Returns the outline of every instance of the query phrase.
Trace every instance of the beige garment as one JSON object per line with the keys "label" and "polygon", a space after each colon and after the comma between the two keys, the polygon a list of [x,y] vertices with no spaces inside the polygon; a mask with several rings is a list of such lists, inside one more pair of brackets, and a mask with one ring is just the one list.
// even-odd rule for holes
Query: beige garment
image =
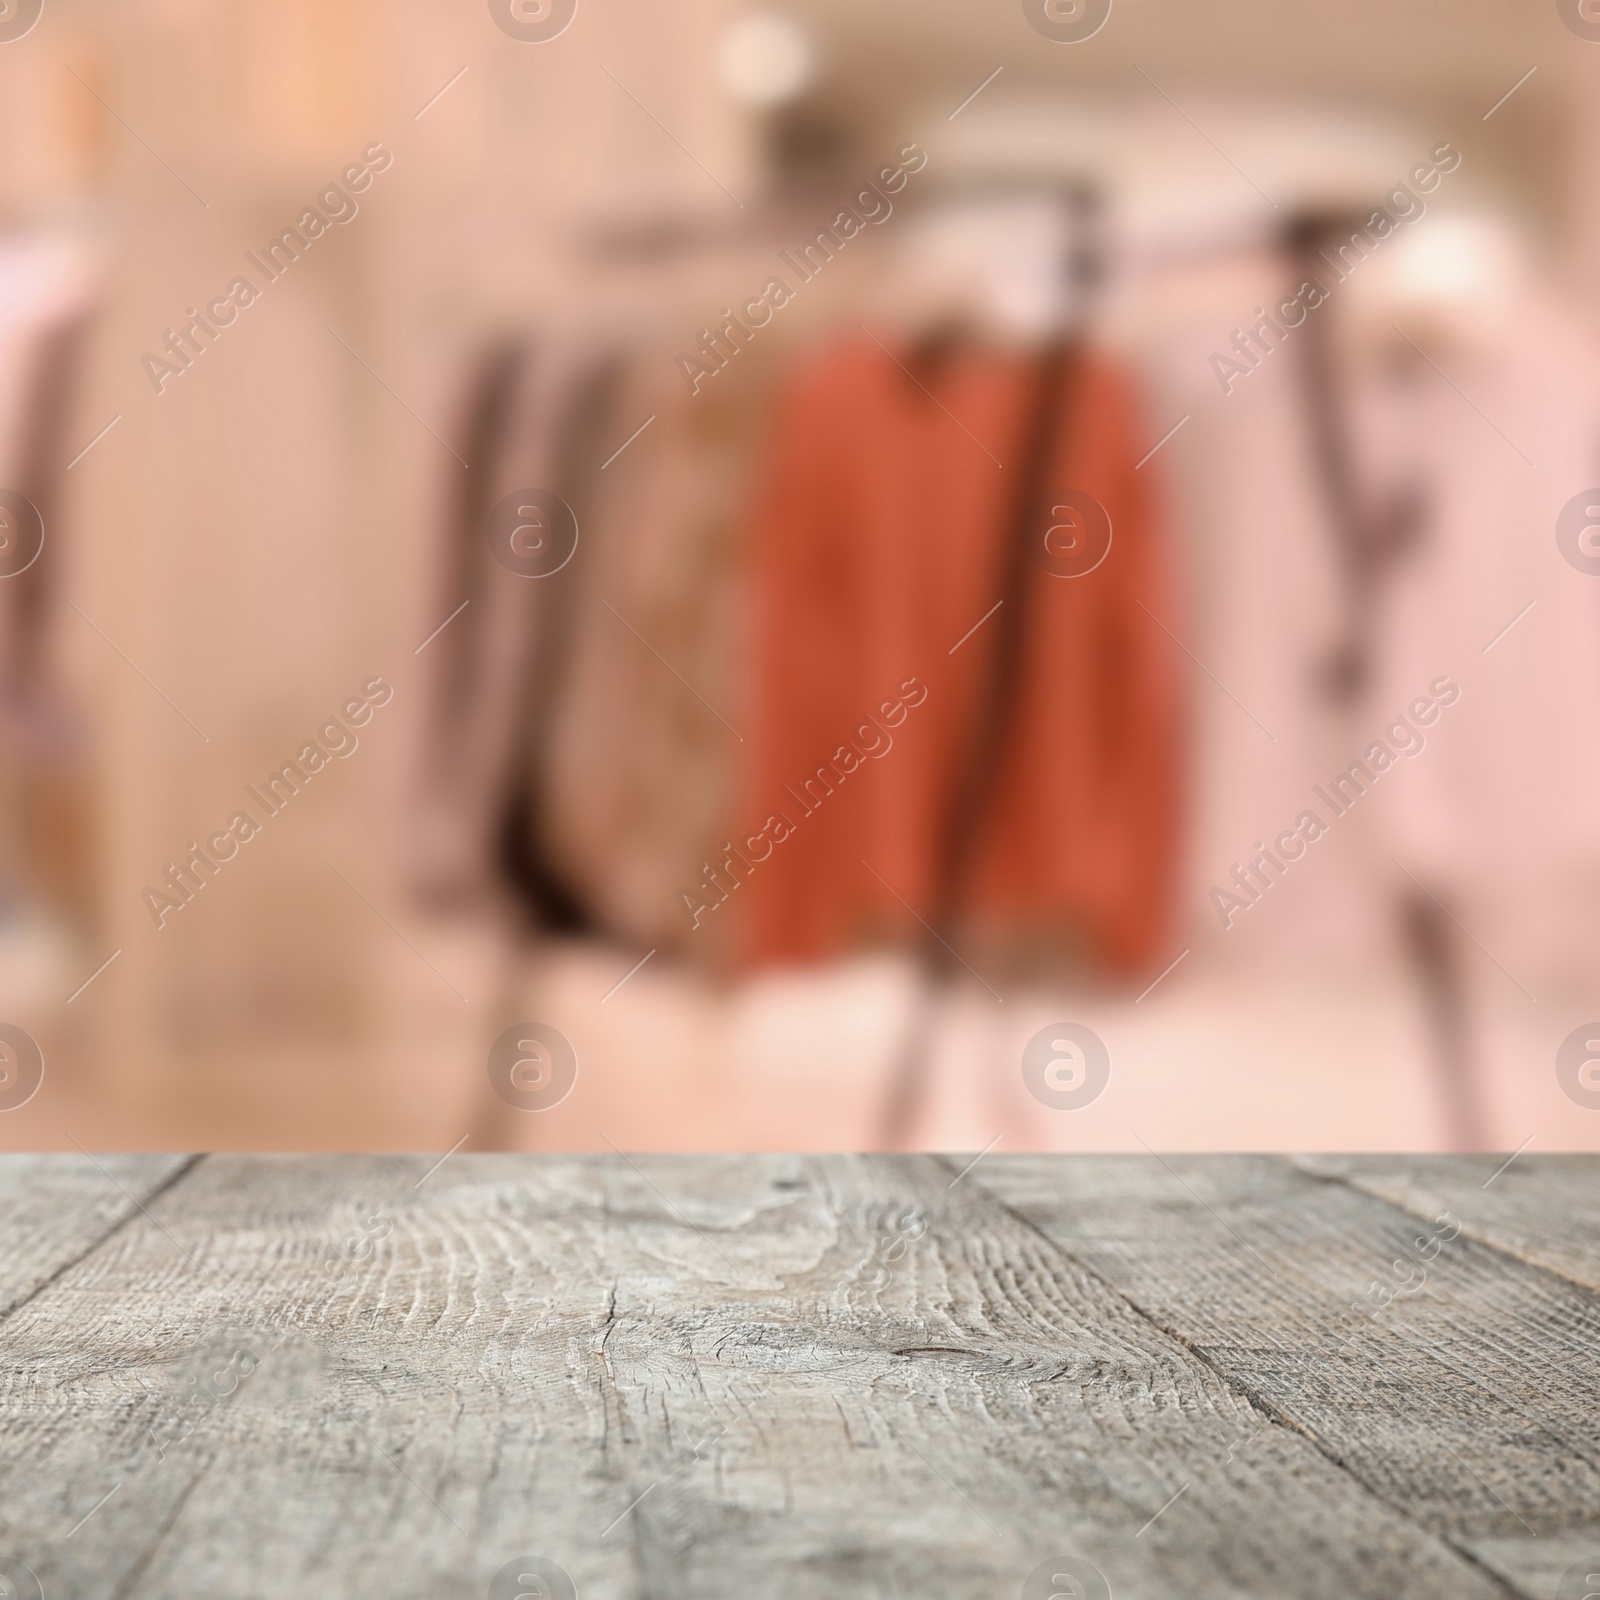
{"label": "beige garment", "polygon": [[695,880],[725,837],[741,723],[735,671],[738,651],[740,526],[770,390],[785,361],[786,330],[770,326],[693,394],[673,361],[677,346],[659,341],[638,345],[594,426],[612,449],[649,418],[654,419],[602,473],[594,463],[574,496],[583,530],[574,615],[544,773],[547,789],[541,842],[606,929],[646,947],[684,947],[709,958],[713,932],[693,929],[681,910],[678,889]]}

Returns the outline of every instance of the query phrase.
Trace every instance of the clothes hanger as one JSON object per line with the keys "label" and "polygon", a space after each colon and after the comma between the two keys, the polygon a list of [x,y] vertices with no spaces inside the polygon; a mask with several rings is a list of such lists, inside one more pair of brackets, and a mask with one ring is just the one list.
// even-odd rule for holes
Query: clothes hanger
{"label": "clothes hanger", "polygon": [[1084,301],[1099,282],[1103,269],[1102,198],[1097,186],[1074,175],[1057,179],[1014,179],[949,184],[922,205],[907,227],[899,270],[884,297],[919,349],[959,340],[1035,348],[1064,335],[1082,319]]}
{"label": "clothes hanger", "polygon": [[[1318,476],[1327,499],[1343,585],[1344,618],[1342,636],[1315,670],[1322,698],[1335,705],[1349,706],[1363,697],[1372,679],[1377,637],[1377,615],[1383,587],[1403,558],[1422,546],[1426,530],[1425,495],[1420,483],[1410,483],[1375,507],[1361,489],[1339,401],[1339,379],[1330,316],[1319,310],[1306,316],[1298,366]],[[1328,276],[1323,247],[1348,235],[1361,219],[1354,213],[1307,213],[1295,215],[1285,229],[1284,242],[1296,282]]]}

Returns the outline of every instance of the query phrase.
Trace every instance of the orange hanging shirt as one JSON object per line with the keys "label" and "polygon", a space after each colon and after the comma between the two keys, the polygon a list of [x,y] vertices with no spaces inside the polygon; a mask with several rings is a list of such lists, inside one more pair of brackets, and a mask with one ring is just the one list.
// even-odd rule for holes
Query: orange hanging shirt
{"label": "orange hanging shirt", "polygon": [[[931,362],[857,334],[825,348],[798,373],[774,423],[756,506],[744,781],[732,903],[745,961],[760,965],[830,956],[868,938],[919,938],[918,917],[934,916],[952,815],[971,757],[997,647],[1006,565],[1039,386],[1038,355],[958,346]],[[956,909],[963,924],[1084,941],[1109,966],[1136,968],[1158,955],[1175,863],[1177,752],[1175,682],[1163,564],[1132,395],[1118,368],[1087,354],[1073,363],[1042,480],[1043,511],[1026,523],[1035,552],[1073,550],[1074,517],[1056,504],[1061,493],[1092,496],[1110,519],[1110,547],[1090,572],[1062,577],[1072,560],[1030,560],[1013,626],[1021,628],[1015,687],[976,836],[966,841]]]}

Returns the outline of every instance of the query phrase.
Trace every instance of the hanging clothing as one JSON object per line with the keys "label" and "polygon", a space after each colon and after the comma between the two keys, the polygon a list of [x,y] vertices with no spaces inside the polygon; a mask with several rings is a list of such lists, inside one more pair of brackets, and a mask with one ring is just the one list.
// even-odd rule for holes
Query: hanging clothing
{"label": "hanging clothing", "polygon": [[[505,496],[527,487],[563,492],[571,437],[595,390],[605,384],[614,356],[600,340],[538,341],[497,340],[478,356],[469,381],[459,434],[469,469],[454,479],[444,519],[443,552],[430,616],[442,621],[459,605],[467,608],[431,645],[426,663],[431,708],[423,741],[423,768],[410,822],[410,876],[418,894],[434,900],[471,900],[505,879],[508,811],[521,800],[530,747],[540,750],[550,720],[551,682],[566,617],[561,576],[528,579],[495,560],[488,541],[489,518]],[[512,851],[532,909],[543,920],[563,920],[564,890],[526,851]]]}
{"label": "hanging clothing", "polygon": [[1211,890],[1231,884],[1230,873],[1319,803],[1312,789],[1357,756],[1371,716],[1334,702],[1325,691],[1328,662],[1348,632],[1337,529],[1319,468],[1302,367],[1307,328],[1301,325],[1226,390],[1213,365],[1253,306],[1274,306],[1300,282],[1276,246],[1176,265],[1127,290],[1112,314],[1119,346],[1128,350],[1162,427],[1189,418],[1158,456],[1172,498],[1174,563],[1184,601],[1181,640],[1205,669],[1194,677],[1188,713],[1189,778],[1181,943],[1196,952],[1188,966],[1231,964],[1249,972],[1330,971],[1375,948],[1394,955],[1394,912],[1362,876],[1368,847],[1358,828],[1338,827],[1253,910],[1221,920]]}
{"label": "hanging clothing", "polygon": [[15,893],[85,914],[95,898],[84,717],[59,672],[56,636],[65,553],[60,512],[80,351],[99,286],[94,253],[82,240],[39,230],[0,238],[0,488],[28,502],[32,515],[12,502],[0,546],[0,905]]}
{"label": "hanging clothing", "polygon": [[0,549],[0,737],[14,760],[59,759],[78,744],[79,731],[46,662],[52,593],[62,567],[56,500],[62,485],[72,378],[95,287],[94,264],[80,244],[42,233],[13,235],[0,240],[0,488],[25,496],[45,523],[44,542],[27,566],[12,570],[20,551]]}
{"label": "hanging clothing", "polygon": [[[1600,478],[1600,363],[1578,318],[1550,294],[1524,283],[1446,340],[1430,337],[1428,318],[1382,299],[1378,258],[1347,286],[1325,272],[1333,296],[1313,317],[1337,322],[1336,416],[1349,434],[1353,493],[1374,515],[1412,499],[1420,506],[1414,539],[1385,570],[1374,597],[1369,682],[1352,702],[1326,693],[1327,665],[1349,630],[1336,515],[1318,459],[1304,371],[1311,320],[1261,347],[1256,367],[1225,386],[1212,363],[1258,306],[1277,307],[1305,276],[1281,250],[1260,250],[1173,271],[1118,309],[1119,328],[1164,421],[1191,416],[1159,456],[1172,489],[1191,649],[1214,678],[1196,682],[1185,930],[1197,966],[1228,962],[1255,973],[1378,973],[1402,955],[1399,908],[1406,897],[1432,892],[1536,995],[1545,984],[1571,983],[1600,931],[1600,825],[1588,800],[1600,778],[1600,590],[1563,560],[1553,531],[1564,503]],[[1401,757],[1346,816],[1331,810],[1315,791],[1360,759],[1442,674],[1461,687],[1460,703],[1417,732],[1427,750]],[[1222,921],[1210,891],[1311,808],[1332,830],[1250,910]],[[1485,962],[1484,982],[1524,996]],[[1534,600],[1538,603],[1497,643],[1496,633]]]}
{"label": "hanging clothing", "polygon": [[1010,626],[1019,630],[1017,687],[957,897],[963,922],[990,932],[1072,942],[1114,968],[1144,965],[1160,951],[1173,882],[1179,809],[1176,686],[1161,543],[1133,394],[1120,369],[1092,354],[1075,361],[1056,434],[1045,452],[1042,522],[1015,529],[1012,503],[1041,386],[1036,355],[959,343],[927,355],[855,334],[824,348],[796,376],[775,420],[754,517],[752,679],[741,730],[749,741],[740,828],[731,841],[747,860],[720,874],[742,925],[744,956],[761,964],[826,957],[867,939],[912,937],[937,896],[951,815],[999,635],[995,616],[1012,540],[1025,534],[1040,548],[1058,492],[1092,496],[1110,519],[1110,547],[1091,571],[1069,578],[1032,561]]}
{"label": "hanging clothing", "polygon": [[[675,346],[657,337],[635,341],[604,409],[594,416],[587,471],[572,476],[574,503],[583,505],[582,569],[572,591],[573,627],[541,781],[547,802],[539,836],[608,929],[644,949],[684,947],[697,958],[716,959],[714,936],[683,919],[676,895],[726,835],[739,743],[736,702],[740,514],[748,499],[750,470],[777,372],[785,370],[783,330],[768,329],[696,395],[686,386],[671,360]],[[608,466],[601,466],[646,419],[653,419]]]}
{"label": "hanging clothing", "polygon": [[1520,284],[1462,335],[1432,341],[1422,325],[1390,338],[1352,385],[1352,414],[1361,455],[1375,479],[1411,476],[1426,487],[1430,536],[1396,575],[1388,605],[1389,636],[1371,706],[1386,717],[1407,709],[1437,673],[1449,673],[1462,689],[1458,706],[1417,725],[1427,750],[1406,761],[1407,782],[1379,786],[1373,796],[1386,867],[1402,869],[1439,895],[1516,979],[1486,969],[1485,982],[1517,996],[1592,986],[1595,942],[1600,939],[1600,822],[1592,798],[1600,788],[1600,584],[1564,559],[1555,531],[1564,506],[1600,482],[1600,361],[1582,321],[1554,297]]}
{"label": "hanging clothing", "polygon": [[[576,330],[544,329],[480,352],[469,379],[459,440],[470,469],[452,480],[435,614],[472,602],[426,654],[432,709],[412,836],[413,883],[430,897],[468,899],[508,883],[539,925],[717,959],[717,940],[685,923],[675,893],[726,834],[739,739],[728,718],[735,701],[740,519],[769,401],[798,331],[770,328],[698,394],[686,385],[673,359],[692,312],[681,307],[638,326],[603,320]],[[577,520],[577,547],[557,572],[524,578],[493,559],[484,534],[492,508],[519,485],[559,494]]]}

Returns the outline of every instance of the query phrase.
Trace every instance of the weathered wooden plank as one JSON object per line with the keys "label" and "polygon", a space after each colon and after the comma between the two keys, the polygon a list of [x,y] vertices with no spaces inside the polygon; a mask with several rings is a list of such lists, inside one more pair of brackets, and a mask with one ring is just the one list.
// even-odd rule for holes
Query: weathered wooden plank
{"label": "weathered wooden plank", "polygon": [[1462,1541],[1483,1566],[1524,1594],[1556,1600],[1585,1600],[1586,1596],[1600,1592],[1600,1520],[1574,1526],[1539,1538],[1481,1538]]}
{"label": "weathered wooden plank", "polygon": [[1017,1595],[1038,1563],[1069,1553],[1098,1565],[1117,1595],[1493,1595],[1507,1588],[1380,1498],[1004,1208],[930,1159],[455,1157],[416,1188],[429,1163],[405,1158],[211,1158],[151,1208],[160,1226],[125,1227],[45,1288],[6,1324],[8,1362],[0,1378],[0,1535],[55,1596],[485,1595],[493,1573],[519,1554],[551,1558],[590,1596]]}
{"label": "weathered wooden plank", "polygon": [[1307,1435],[1389,1504],[1400,1506],[1466,1553],[1491,1539],[1503,1548],[1579,1528],[1592,1519],[1600,1490],[1600,1441],[1595,1434],[1600,1301],[1591,1291],[1478,1243],[1457,1221],[1408,1213],[1337,1182],[1321,1181],[1275,1158],[1086,1158],[1064,1163],[1026,1157],[988,1159],[970,1176],[1117,1287],[1157,1322]]}
{"label": "weathered wooden plank", "polygon": [[[426,1159],[211,1158],[187,1182],[181,1205],[153,1207],[166,1231],[127,1229],[41,1294],[7,1328],[11,1362],[1,1394],[0,1487],[14,1555],[35,1569],[50,1594],[177,1595],[353,1594],[483,1595],[497,1567],[523,1553],[557,1553],[585,1594],[636,1594],[630,1548],[599,1536],[628,1501],[605,1450],[594,1350],[605,1329],[611,1284],[600,1247],[608,1231],[602,1177],[577,1165],[527,1167],[508,1157],[449,1163],[417,1190]],[[112,1496],[70,1537],[75,1522],[109,1492]]]}
{"label": "weathered wooden plank", "polygon": [[[1337,1177],[1426,1221],[1446,1210],[1461,1219],[1466,1236],[1594,1290],[1600,1290],[1600,1163],[1592,1156],[1537,1156],[1521,1152],[1513,1158],[1499,1155],[1404,1156],[1324,1155],[1293,1157],[1295,1164],[1321,1177]],[[1564,1576],[1576,1568],[1600,1574],[1600,1522],[1579,1523],[1531,1541],[1519,1529],[1517,1537],[1468,1539],[1463,1541],[1480,1561],[1532,1595],[1555,1595]],[[1569,1592],[1578,1596],[1600,1585],[1584,1583]]]}
{"label": "weathered wooden plank", "polygon": [[1295,1157],[1296,1164],[1318,1175],[1336,1177],[1424,1218],[1448,1209],[1461,1218],[1468,1235],[1600,1292],[1600,1162],[1591,1155],[1535,1155],[1530,1152],[1515,1156],[1335,1156]]}
{"label": "weathered wooden plank", "polygon": [[0,1320],[59,1272],[93,1248],[106,1235],[139,1215],[139,1207],[180,1175],[191,1158],[163,1155],[10,1154],[0,1157]]}
{"label": "weathered wooden plank", "polygon": [[[627,1409],[643,1442],[683,1425],[683,1402],[724,1382],[719,1366],[764,1373],[767,1387],[751,1406],[752,1424],[719,1441],[718,1478],[677,1502],[651,1497],[636,1512],[645,1563],[665,1597],[772,1592],[778,1570],[784,1594],[1015,1595],[1038,1564],[1057,1552],[1092,1560],[1118,1595],[1501,1594],[1501,1586],[1376,1499],[1068,1258],[931,1160],[833,1159],[794,1161],[789,1214],[765,1218],[772,1288],[750,1294],[732,1332],[724,1308],[656,1287],[650,1317],[620,1318],[608,1350],[639,1387]],[[680,1202],[701,1225],[718,1225],[703,1186]],[[786,1266],[781,1256],[810,1237],[817,1252],[809,1268]],[[722,1202],[729,1221],[746,1190],[741,1183]],[[685,1169],[661,1163],[659,1182],[669,1188]],[[1236,1447],[1252,1436],[1260,1453],[1247,1458]],[[768,1485],[766,1503],[737,1485]],[[716,1415],[692,1410],[690,1430]],[[681,1378],[665,1359],[678,1346]]]}

